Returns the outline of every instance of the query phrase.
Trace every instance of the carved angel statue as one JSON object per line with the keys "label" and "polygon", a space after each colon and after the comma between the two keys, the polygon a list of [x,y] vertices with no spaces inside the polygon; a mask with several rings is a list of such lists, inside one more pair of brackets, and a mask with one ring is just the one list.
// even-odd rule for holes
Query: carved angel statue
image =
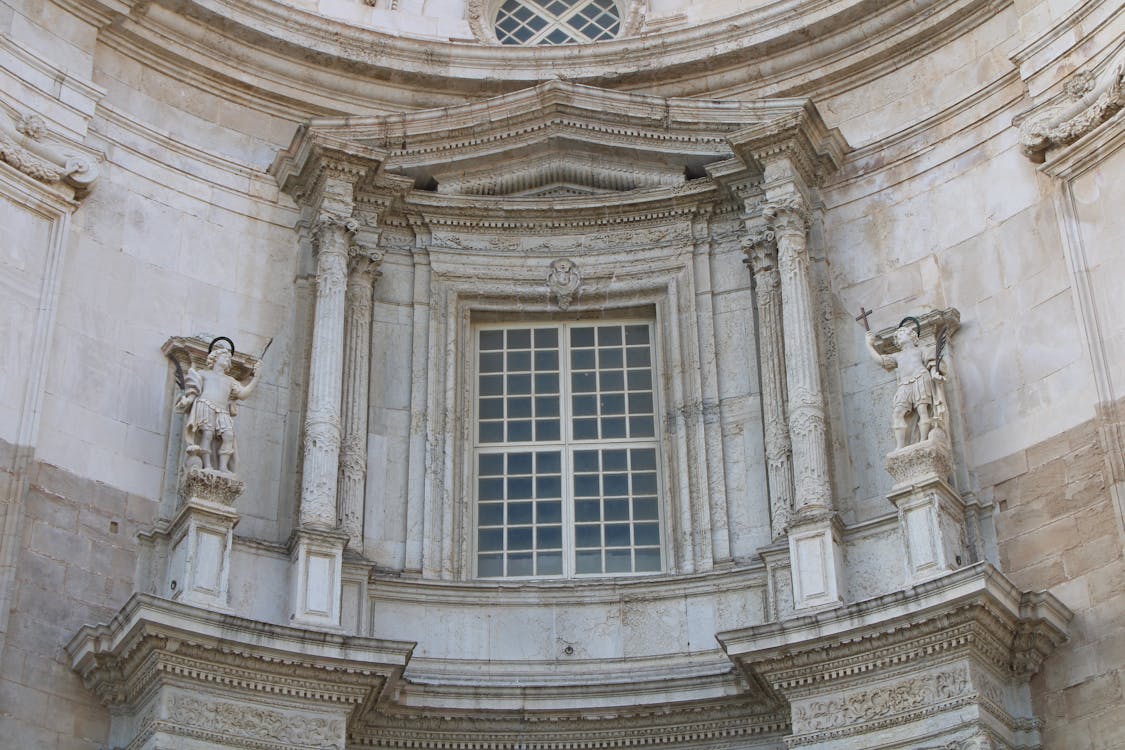
{"label": "carved angel statue", "polygon": [[[866,332],[866,345],[873,358],[886,370],[897,372],[897,388],[894,396],[892,421],[897,450],[906,447],[909,443],[925,441],[929,439],[947,440],[945,420],[947,414],[944,385],[945,377],[941,370],[941,362],[945,341],[945,329],[939,332],[935,346],[925,347],[919,343],[920,325],[916,319],[908,317],[901,322],[894,335],[894,341],[899,351],[889,354],[880,354],[875,347],[875,333]],[[913,430],[910,418],[913,414],[917,419],[917,441],[911,440]]]}
{"label": "carved angel statue", "polygon": [[237,413],[235,402],[249,397],[259,381],[259,364],[255,364],[251,380],[244,385],[228,374],[232,360],[232,350],[221,347],[212,349],[207,358],[207,369],[201,370],[190,368],[184,380],[184,394],[175,405],[176,411],[189,413],[185,427],[186,457],[189,469],[197,458],[205,470],[217,470],[223,473],[233,473],[236,466],[236,449],[233,416]]}

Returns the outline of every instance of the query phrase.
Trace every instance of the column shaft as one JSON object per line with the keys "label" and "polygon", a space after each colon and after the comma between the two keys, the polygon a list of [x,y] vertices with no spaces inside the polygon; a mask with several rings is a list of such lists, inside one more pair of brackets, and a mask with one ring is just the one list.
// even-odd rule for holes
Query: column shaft
{"label": "column shaft", "polygon": [[759,327],[757,339],[759,350],[768,480],[771,508],[771,536],[775,540],[785,535],[793,505],[793,486],[790,439],[786,416],[787,393],[780,276],[777,265],[776,240],[773,232],[764,229],[746,239],[744,246],[754,278]]}
{"label": "column shaft", "polygon": [[785,200],[767,203],[764,214],[777,239],[785,346],[789,430],[791,442],[795,491],[794,507],[798,515],[811,515],[831,509],[832,503],[827,447],[827,430],[819,365],[806,233],[808,225],[807,212],[800,198],[790,197]]}
{"label": "column shaft", "polygon": [[303,451],[304,458],[299,522],[302,527],[331,529],[336,527],[336,500],[341,440],[341,409],[345,298],[348,251],[351,236],[356,228],[355,221],[323,216],[314,229],[317,249],[317,289],[311,350]]}
{"label": "column shaft", "polygon": [[367,455],[368,399],[370,366],[372,300],[373,284],[379,273],[378,268],[381,257],[362,247],[353,245],[350,251],[349,271],[346,295],[342,397],[343,429],[340,463],[338,516],[341,529],[346,533],[352,549],[362,550]]}

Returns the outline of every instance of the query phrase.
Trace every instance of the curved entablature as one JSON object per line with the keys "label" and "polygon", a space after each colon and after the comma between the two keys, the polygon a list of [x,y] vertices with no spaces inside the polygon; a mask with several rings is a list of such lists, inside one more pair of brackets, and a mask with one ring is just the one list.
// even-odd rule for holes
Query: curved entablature
{"label": "curved entablature", "polygon": [[156,0],[150,3],[93,0],[80,8],[83,15],[97,17],[105,40],[114,47],[135,48],[164,61],[163,69],[194,82],[193,71],[204,70],[208,78],[258,90],[263,97],[309,112],[378,110],[381,106],[405,107],[434,106],[455,98],[491,96],[555,77],[618,88],[639,87],[690,95],[725,96],[819,94],[856,85],[956,37],[995,14],[1011,0],[926,0],[920,3],[884,3],[865,0],[784,0],[697,25],[590,44],[528,47],[413,38],[352,25],[272,0]]}

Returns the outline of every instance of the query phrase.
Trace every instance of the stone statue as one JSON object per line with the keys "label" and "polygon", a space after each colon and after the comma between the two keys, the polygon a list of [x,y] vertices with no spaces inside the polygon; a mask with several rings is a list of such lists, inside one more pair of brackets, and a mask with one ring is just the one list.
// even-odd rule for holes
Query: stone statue
{"label": "stone statue", "polygon": [[[897,372],[897,388],[894,398],[892,419],[897,451],[912,442],[922,442],[931,438],[946,439],[945,417],[944,376],[940,369],[941,356],[945,338],[943,331],[934,347],[923,346],[919,341],[921,327],[916,319],[908,317],[901,322],[894,335],[894,342],[899,351],[882,355],[875,347],[875,334],[868,330],[866,334],[866,345],[873,358],[886,370]],[[913,431],[909,418],[913,413],[917,418],[917,441],[910,440]]]}
{"label": "stone statue", "polygon": [[207,357],[207,368],[202,370],[191,368],[184,379],[184,393],[175,406],[177,411],[189,413],[185,428],[185,469],[215,470],[227,474],[233,473],[236,467],[236,450],[233,417],[236,413],[235,402],[249,397],[257,385],[260,365],[255,363],[251,380],[244,385],[228,374],[232,360],[232,350],[222,347],[211,349]]}

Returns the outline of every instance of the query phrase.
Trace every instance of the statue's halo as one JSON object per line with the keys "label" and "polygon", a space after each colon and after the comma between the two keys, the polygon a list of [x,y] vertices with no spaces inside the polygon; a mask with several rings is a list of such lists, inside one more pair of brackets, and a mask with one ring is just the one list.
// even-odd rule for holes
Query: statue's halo
{"label": "statue's halo", "polygon": [[221,341],[225,341],[229,346],[231,355],[233,356],[236,350],[233,341],[229,338],[224,336],[220,336],[213,339],[210,343],[208,349],[208,355],[211,354],[216,344]]}

